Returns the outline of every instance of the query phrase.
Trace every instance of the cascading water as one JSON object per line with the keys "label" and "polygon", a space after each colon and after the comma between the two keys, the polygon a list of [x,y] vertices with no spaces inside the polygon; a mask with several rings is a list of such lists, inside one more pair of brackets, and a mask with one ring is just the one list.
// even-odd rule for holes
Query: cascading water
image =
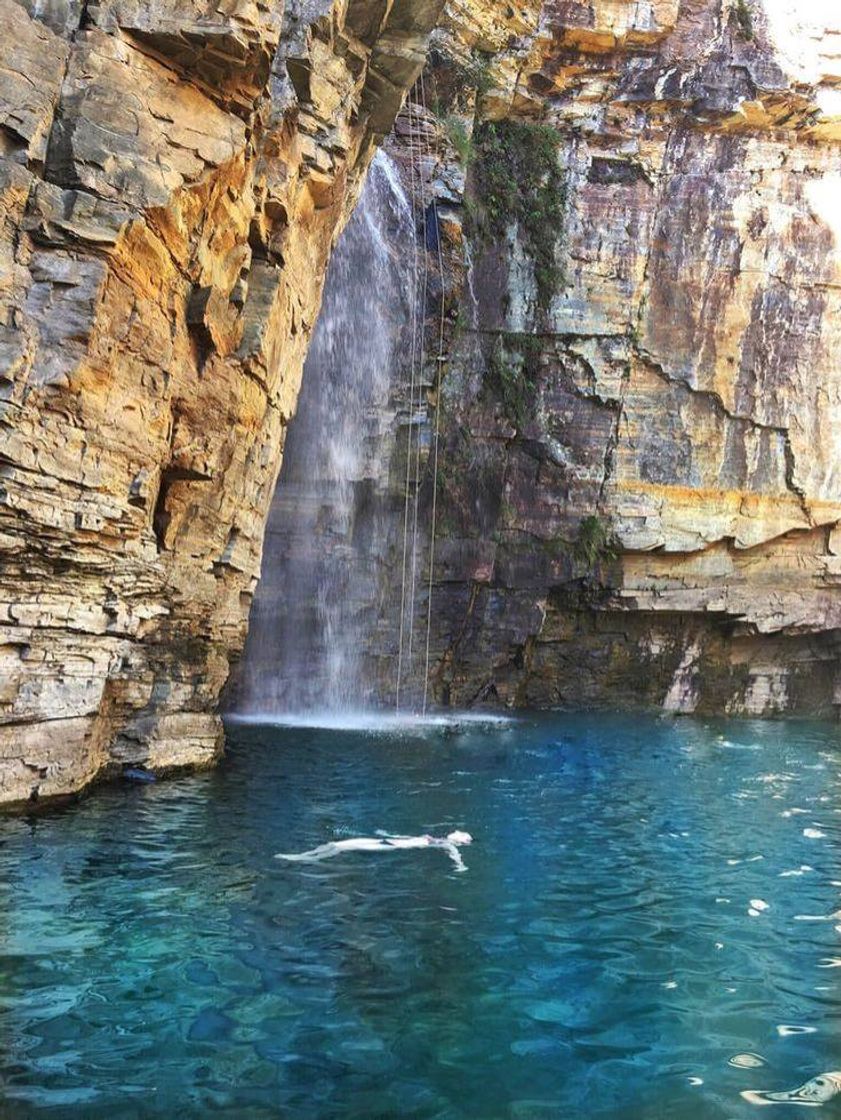
{"label": "cascading water", "polygon": [[262,577],[252,612],[239,708],[244,712],[269,713],[357,709],[370,700],[370,687],[362,670],[360,651],[366,627],[375,624],[385,500],[395,424],[390,403],[414,295],[411,254],[406,251],[416,237],[412,212],[392,162],[382,151],[372,164],[360,201],[336,248],[329,267],[322,308],[305,367],[297,413],[289,428],[281,473],[268,524]]}

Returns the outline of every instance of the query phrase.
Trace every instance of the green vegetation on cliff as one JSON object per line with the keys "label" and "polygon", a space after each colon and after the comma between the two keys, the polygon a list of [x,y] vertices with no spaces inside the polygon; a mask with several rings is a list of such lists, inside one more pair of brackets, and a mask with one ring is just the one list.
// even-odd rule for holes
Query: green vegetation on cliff
{"label": "green vegetation on cliff", "polygon": [[736,0],[735,11],[737,21],[740,29],[744,37],[749,40],[752,40],[754,36],[753,21],[751,11],[746,0]]}
{"label": "green vegetation on cliff", "polygon": [[446,115],[441,121],[441,124],[444,134],[456,153],[463,166],[467,167],[473,158],[473,143],[472,138],[464,119],[454,114]]}
{"label": "green vegetation on cliff", "polygon": [[523,427],[532,409],[533,398],[536,391],[538,368],[541,346],[539,338],[531,334],[504,332],[495,340],[488,363],[488,384],[501,398],[506,415],[518,429]]}
{"label": "green vegetation on cliff", "polygon": [[593,514],[584,517],[579,525],[577,538],[573,546],[572,556],[575,561],[590,572],[596,571],[602,563],[615,559],[618,554],[618,542],[609,524],[597,515]]}
{"label": "green vegetation on cliff", "polygon": [[476,101],[493,87],[492,66],[496,53],[483,51],[475,47],[467,54],[450,52],[441,42],[431,48],[426,76],[430,96],[428,104],[437,118],[442,121],[449,115],[473,114]]}
{"label": "green vegetation on cliff", "polygon": [[471,225],[482,238],[502,238],[510,222],[517,222],[524,236],[526,247],[534,263],[538,305],[545,309],[564,278],[556,259],[556,245],[563,228],[565,199],[565,182],[559,166],[560,135],[551,126],[511,121],[498,121],[479,124],[474,133],[474,188],[478,203],[469,210]]}

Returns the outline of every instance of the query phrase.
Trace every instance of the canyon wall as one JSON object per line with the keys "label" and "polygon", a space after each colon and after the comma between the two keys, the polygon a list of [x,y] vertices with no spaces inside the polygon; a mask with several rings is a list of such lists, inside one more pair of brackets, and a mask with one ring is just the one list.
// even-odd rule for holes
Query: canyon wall
{"label": "canyon wall", "polygon": [[[127,763],[162,768],[211,763],[220,749],[219,694],[241,649],[260,566],[263,532],[331,248],[358,195],[366,167],[420,69],[434,24],[424,106],[400,119],[390,150],[407,168],[412,149],[437,208],[417,221],[430,281],[420,525],[430,524],[435,403],[442,405],[431,641],[433,698],[444,704],[656,705],[668,710],[832,714],[840,701],[837,581],[841,554],[839,253],[841,169],[841,14],[780,0],[529,0],[514,5],[434,0],[303,0],[208,7],[195,0],[0,0],[7,29],[0,111],[0,802],[70,792]],[[375,626],[364,654],[384,700],[393,688],[402,463],[396,450],[390,484],[393,509]],[[438,245],[442,248],[446,361],[436,360]],[[396,387],[397,436],[419,421]],[[426,592],[418,585],[416,617],[426,619]],[[423,663],[411,662],[415,696]]]}
{"label": "canyon wall", "polygon": [[[451,6],[435,36],[426,80],[428,113],[419,108],[414,125],[441,153],[426,177],[438,200],[447,303],[447,359],[439,382],[442,415],[433,606],[434,693],[439,702],[455,704],[660,707],[670,711],[835,715],[841,702],[841,530],[841,14],[835,5],[764,0],[549,0],[520,8],[516,26],[492,18],[488,6]],[[392,689],[394,644],[373,636],[370,654],[386,695]],[[431,474],[421,479],[426,520],[431,513]],[[437,374],[428,370],[431,432]]]}
{"label": "canyon wall", "polygon": [[5,32],[0,107],[0,801],[13,802],[76,791],[98,775],[129,763],[161,768],[210,763],[221,748],[218,694],[242,645],[259,568],[263,531],[332,243],[358,195],[366,167],[420,68],[442,0],[304,0],[207,4],[197,0],[0,0]]}

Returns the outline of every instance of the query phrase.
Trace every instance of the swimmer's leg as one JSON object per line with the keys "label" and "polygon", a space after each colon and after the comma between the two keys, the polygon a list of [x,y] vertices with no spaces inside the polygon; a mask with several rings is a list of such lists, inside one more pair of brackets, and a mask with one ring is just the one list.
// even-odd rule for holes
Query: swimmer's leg
{"label": "swimmer's leg", "polygon": [[279,853],[274,856],[275,859],[281,859],[286,861],[305,862],[316,862],[339,854],[340,850],[335,842],[328,842],[304,853],[294,854],[289,854]]}

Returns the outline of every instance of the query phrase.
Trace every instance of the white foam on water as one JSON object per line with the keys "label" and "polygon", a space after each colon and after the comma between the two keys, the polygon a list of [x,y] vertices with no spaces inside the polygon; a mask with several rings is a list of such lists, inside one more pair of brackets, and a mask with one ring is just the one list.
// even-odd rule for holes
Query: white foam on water
{"label": "white foam on water", "polygon": [[804,828],[803,833],[804,837],[811,839],[820,839],[825,838],[826,834],[818,828]]}
{"label": "white foam on water", "polygon": [[816,1033],[818,1028],[802,1025],[782,1024],[777,1026],[776,1030],[780,1037],[786,1037],[794,1035]]}
{"label": "white foam on water", "polygon": [[753,917],[759,916],[764,911],[769,910],[769,904],[765,901],[761,899],[751,899],[748,910],[748,914]]}
{"label": "white foam on water", "polygon": [[702,1085],[704,1083],[702,1078],[695,1076],[691,1076],[687,1078],[689,1085],[696,1087]]}
{"label": "white foam on water", "polygon": [[422,716],[409,713],[388,713],[377,711],[341,711],[325,710],[299,713],[259,713],[243,715],[237,714],[226,716],[226,720],[232,723],[259,726],[270,726],[379,734],[411,733],[472,726],[507,726],[516,722],[514,718],[497,714],[468,712],[438,713]]}
{"label": "white foam on water", "polygon": [[728,1065],[738,1068],[760,1068],[766,1064],[766,1060],[761,1056],[757,1054],[748,1052],[734,1055],[728,1061]]}

